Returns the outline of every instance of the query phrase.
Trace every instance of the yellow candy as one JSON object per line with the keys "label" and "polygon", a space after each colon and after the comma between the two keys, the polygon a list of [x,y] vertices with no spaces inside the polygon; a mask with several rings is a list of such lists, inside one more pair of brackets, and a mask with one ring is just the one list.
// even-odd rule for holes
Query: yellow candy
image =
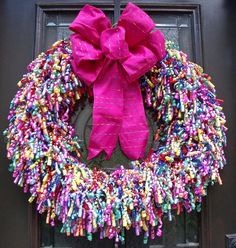
{"label": "yellow candy", "polygon": [[53,212],[50,217],[52,218],[50,219],[54,219],[56,216],[57,215]]}
{"label": "yellow candy", "polygon": [[93,218],[93,229],[96,229],[97,227],[97,223],[96,218]]}
{"label": "yellow candy", "polygon": [[32,169],[36,167],[38,163],[37,161],[29,167],[31,168],[29,169]]}
{"label": "yellow candy", "polygon": [[176,54],[175,54],[178,60],[181,60],[181,57],[179,51],[176,50]]}
{"label": "yellow candy", "polygon": [[150,87],[153,88],[154,86],[154,85],[151,81],[150,79],[146,78],[146,80]]}
{"label": "yellow candy", "polygon": [[170,156],[165,156],[165,159],[169,162],[173,162],[173,158],[169,157]]}
{"label": "yellow candy", "polygon": [[52,164],[52,157],[49,156],[48,158],[47,165],[51,166]]}
{"label": "yellow candy", "polygon": [[23,115],[22,118],[23,121],[27,121],[28,119],[26,115]]}
{"label": "yellow candy", "polygon": [[55,87],[54,89],[54,93],[59,94],[60,92],[60,88],[59,87]]}
{"label": "yellow candy", "polygon": [[84,236],[84,233],[83,228],[80,228],[80,236]]}
{"label": "yellow candy", "polygon": [[69,216],[67,217],[70,217],[72,213],[74,204],[73,200],[70,207],[70,208],[67,215]]}
{"label": "yellow candy", "polygon": [[115,217],[113,213],[112,215],[112,226],[115,227],[116,225]]}
{"label": "yellow candy", "polygon": [[214,181],[216,178],[216,173],[214,172],[212,172],[212,180]]}
{"label": "yellow candy", "polygon": [[167,50],[171,58],[172,56],[173,58],[173,54],[170,49],[168,50]]}
{"label": "yellow candy", "polygon": [[81,173],[83,178],[87,178],[87,177],[86,173],[84,169],[80,168]]}
{"label": "yellow candy", "polygon": [[55,42],[52,46],[54,48],[56,48],[59,44],[60,46],[60,44],[62,41],[63,40],[59,40]]}
{"label": "yellow candy", "polygon": [[75,181],[77,185],[81,184],[80,175],[80,173],[77,173],[75,177]]}
{"label": "yellow candy", "polygon": [[30,150],[26,150],[25,153],[25,157],[28,158],[30,157],[30,152],[31,154]]}
{"label": "yellow candy", "polygon": [[139,225],[141,228],[143,226],[143,222],[144,221],[140,220]]}
{"label": "yellow candy", "polygon": [[28,200],[29,203],[32,203],[34,201],[35,197],[33,196],[31,196]]}
{"label": "yellow candy", "polygon": [[209,86],[209,87],[214,89],[215,87],[215,85],[208,80],[206,81]]}
{"label": "yellow candy", "polygon": [[66,54],[62,54],[62,58],[64,59],[68,57],[68,55]]}
{"label": "yellow candy", "polygon": [[76,101],[77,100],[81,99],[80,98],[80,94],[77,92],[75,92]]}
{"label": "yellow candy", "polygon": [[203,135],[202,137],[203,131],[200,129],[198,129],[198,137],[200,142],[204,141],[203,140]]}
{"label": "yellow candy", "polygon": [[42,108],[43,112],[47,112],[48,110],[48,108],[46,107],[44,107]]}
{"label": "yellow candy", "polygon": [[144,219],[146,216],[146,211],[142,211],[142,214],[141,214]]}
{"label": "yellow candy", "polygon": [[127,225],[127,220],[125,216],[124,215],[122,219],[123,223],[123,227],[126,227]]}
{"label": "yellow candy", "polygon": [[72,182],[72,188],[75,192],[77,189],[77,187],[78,183],[77,185],[74,179]]}
{"label": "yellow candy", "polygon": [[31,151],[30,155],[30,159],[33,160],[34,159],[34,155]]}
{"label": "yellow candy", "polygon": [[161,204],[163,203],[163,201],[162,197],[160,193],[158,193],[158,203]]}
{"label": "yellow candy", "polygon": [[50,211],[48,211],[46,219],[46,223],[49,224],[50,218]]}
{"label": "yellow candy", "polygon": [[79,227],[78,227],[75,234],[75,237],[78,237],[79,235],[79,229],[80,231]]}
{"label": "yellow candy", "polygon": [[21,87],[22,86],[22,82],[20,81],[17,83],[18,87]]}
{"label": "yellow candy", "polygon": [[220,127],[220,123],[219,118],[215,118],[216,127]]}
{"label": "yellow candy", "polygon": [[133,203],[129,203],[131,204],[129,206],[130,210],[133,210],[134,206],[133,207]]}
{"label": "yellow candy", "polygon": [[45,120],[43,120],[41,125],[42,127],[42,129],[47,129],[46,123]]}
{"label": "yellow candy", "polygon": [[221,186],[222,184],[222,180],[220,176],[218,176],[217,178],[218,180],[218,182]]}

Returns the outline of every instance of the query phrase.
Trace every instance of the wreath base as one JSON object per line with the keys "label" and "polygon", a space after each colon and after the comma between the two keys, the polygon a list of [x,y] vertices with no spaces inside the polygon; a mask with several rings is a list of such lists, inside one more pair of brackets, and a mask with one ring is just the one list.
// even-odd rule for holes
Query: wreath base
{"label": "wreath base", "polygon": [[4,133],[7,139],[7,156],[12,161],[9,168],[13,175],[15,183],[31,193],[30,202],[36,201],[38,213],[47,213],[46,222],[54,225],[55,217],[63,223],[62,231],[68,235],[81,236],[87,236],[88,240],[92,240],[92,234],[100,230],[100,238],[113,238],[118,242],[124,242],[124,231],[134,227],[137,236],[144,232],[144,242],[151,238],[162,235],[162,217],[167,214],[171,218],[171,210],[176,210],[179,215],[184,209],[188,212],[195,210],[200,211],[202,199],[207,193],[207,186],[217,181],[221,184],[219,172],[223,167],[225,163],[223,147],[226,143],[225,130],[225,118],[220,105],[221,101],[215,97],[215,89],[210,77],[204,73],[201,67],[189,61],[185,53],[167,47],[167,56],[139,81],[146,106],[153,112],[153,117],[156,121],[157,127],[155,134],[153,147],[144,161],[130,161],[134,169],[125,169],[122,165],[110,174],[95,168],[91,170],[81,160],[81,142],[78,137],[74,135],[74,129],[70,122],[71,117],[75,112],[82,97],[89,97],[89,91],[73,72],[71,66],[71,45],[69,41],[58,41],[45,53],[40,54],[28,67],[28,72],[18,84],[20,88],[11,103],[9,117],[9,127]]}

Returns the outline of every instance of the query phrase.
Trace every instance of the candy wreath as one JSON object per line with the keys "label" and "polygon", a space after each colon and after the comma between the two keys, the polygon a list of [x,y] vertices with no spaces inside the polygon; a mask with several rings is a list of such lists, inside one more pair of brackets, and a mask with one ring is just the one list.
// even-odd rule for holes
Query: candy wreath
{"label": "candy wreath", "polygon": [[100,238],[114,238],[116,242],[124,242],[124,230],[134,228],[136,235],[144,234],[144,242],[162,235],[162,221],[163,215],[170,215],[174,209],[179,215],[184,209],[188,212],[195,210],[200,211],[202,199],[207,193],[207,186],[216,182],[222,183],[219,172],[225,164],[224,147],[226,143],[225,128],[225,118],[220,105],[222,101],[216,98],[215,89],[210,77],[204,73],[201,67],[189,61],[187,55],[182,52],[167,46],[167,53],[165,58],[140,79],[140,86],[142,90],[145,107],[151,111],[157,126],[153,147],[144,161],[130,161],[133,169],[126,169],[122,166],[118,166],[114,172],[108,173],[98,168],[89,168],[81,161],[81,141],[74,133],[74,128],[70,121],[82,100],[88,98],[92,99],[91,91],[74,75],[71,64],[71,44],[69,40],[55,42],[52,48],[41,54],[28,66],[28,71],[18,84],[20,88],[11,103],[9,117],[9,126],[5,132],[5,136],[7,140],[7,156],[11,161],[9,168],[13,175],[15,183],[31,194],[29,202],[35,201],[38,213],[47,213],[46,222],[54,226],[55,218],[62,222],[62,231],[68,235],[79,236],[87,236],[88,240],[92,240],[93,233],[100,232]]}

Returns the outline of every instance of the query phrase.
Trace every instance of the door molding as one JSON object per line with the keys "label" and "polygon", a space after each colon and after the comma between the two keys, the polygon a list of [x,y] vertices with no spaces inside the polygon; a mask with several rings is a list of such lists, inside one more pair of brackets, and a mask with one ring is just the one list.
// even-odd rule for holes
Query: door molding
{"label": "door molding", "polygon": [[[72,2],[68,3],[55,1],[49,0],[51,1],[40,2],[36,4],[36,19],[35,36],[34,55],[36,56],[40,53],[42,52],[42,48],[44,37],[44,29],[46,18],[46,13],[49,12],[68,11],[72,12],[73,11],[79,11],[86,3],[90,3],[88,1]],[[115,8],[117,4],[115,0],[114,2],[108,1],[100,1],[98,2],[91,2],[91,4],[103,10],[104,11],[113,11],[114,13],[114,17],[115,21],[118,18],[119,14],[119,8]]]}

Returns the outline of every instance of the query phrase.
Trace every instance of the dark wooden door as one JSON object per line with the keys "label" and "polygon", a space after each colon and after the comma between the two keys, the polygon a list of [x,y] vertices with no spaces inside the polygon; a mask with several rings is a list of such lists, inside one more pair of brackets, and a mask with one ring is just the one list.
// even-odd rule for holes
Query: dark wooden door
{"label": "dark wooden door", "polygon": [[[228,144],[227,153],[228,165],[222,173],[224,185],[210,188],[208,198],[204,201],[203,211],[199,216],[195,213],[188,215],[174,216],[172,224],[166,221],[163,238],[152,241],[145,246],[142,242],[142,238],[137,238],[131,231],[126,233],[126,242],[122,247],[130,247],[137,248],[141,247],[160,248],[188,247],[217,248],[224,247],[224,234],[236,232],[236,212],[235,208],[236,198],[234,194],[236,183],[235,151],[234,127],[236,123],[236,118],[234,110],[234,81],[235,49],[234,24],[236,24],[233,1],[221,0],[208,1],[200,0],[186,0],[178,1],[170,0],[154,1],[144,0],[134,2],[148,12],[155,22],[158,28],[162,30],[165,35],[166,39],[173,40],[183,51],[188,53],[191,59],[204,66],[205,70],[212,76],[218,91],[219,98],[225,99],[225,112],[228,118]],[[1,82],[1,131],[7,127],[6,119],[9,103],[16,91],[16,83],[25,71],[27,65],[36,54],[50,46],[55,40],[68,37],[69,33],[67,27],[82,6],[88,2],[102,8],[114,23],[128,1],[109,0],[91,1],[72,1],[49,0],[40,2],[32,0],[6,0],[0,2],[0,21],[1,33],[0,52],[1,64],[0,68]],[[60,234],[57,228],[50,228],[44,225],[44,218],[37,215],[34,208],[27,204],[27,195],[23,194],[21,189],[14,185],[10,174],[7,169],[9,163],[5,158],[5,145],[1,141],[0,200],[0,248],[7,247],[11,248],[66,247],[113,247],[113,242],[108,240],[100,241],[97,237],[91,244],[83,239],[65,238],[64,234]],[[87,108],[86,113],[80,113],[85,121],[84,127],[77,127],[85,129],[85,140],[89,125],[91,110]],[[118,149],[112,160],[122,159]],[[101,164],[105,166],[101,159]]]}

